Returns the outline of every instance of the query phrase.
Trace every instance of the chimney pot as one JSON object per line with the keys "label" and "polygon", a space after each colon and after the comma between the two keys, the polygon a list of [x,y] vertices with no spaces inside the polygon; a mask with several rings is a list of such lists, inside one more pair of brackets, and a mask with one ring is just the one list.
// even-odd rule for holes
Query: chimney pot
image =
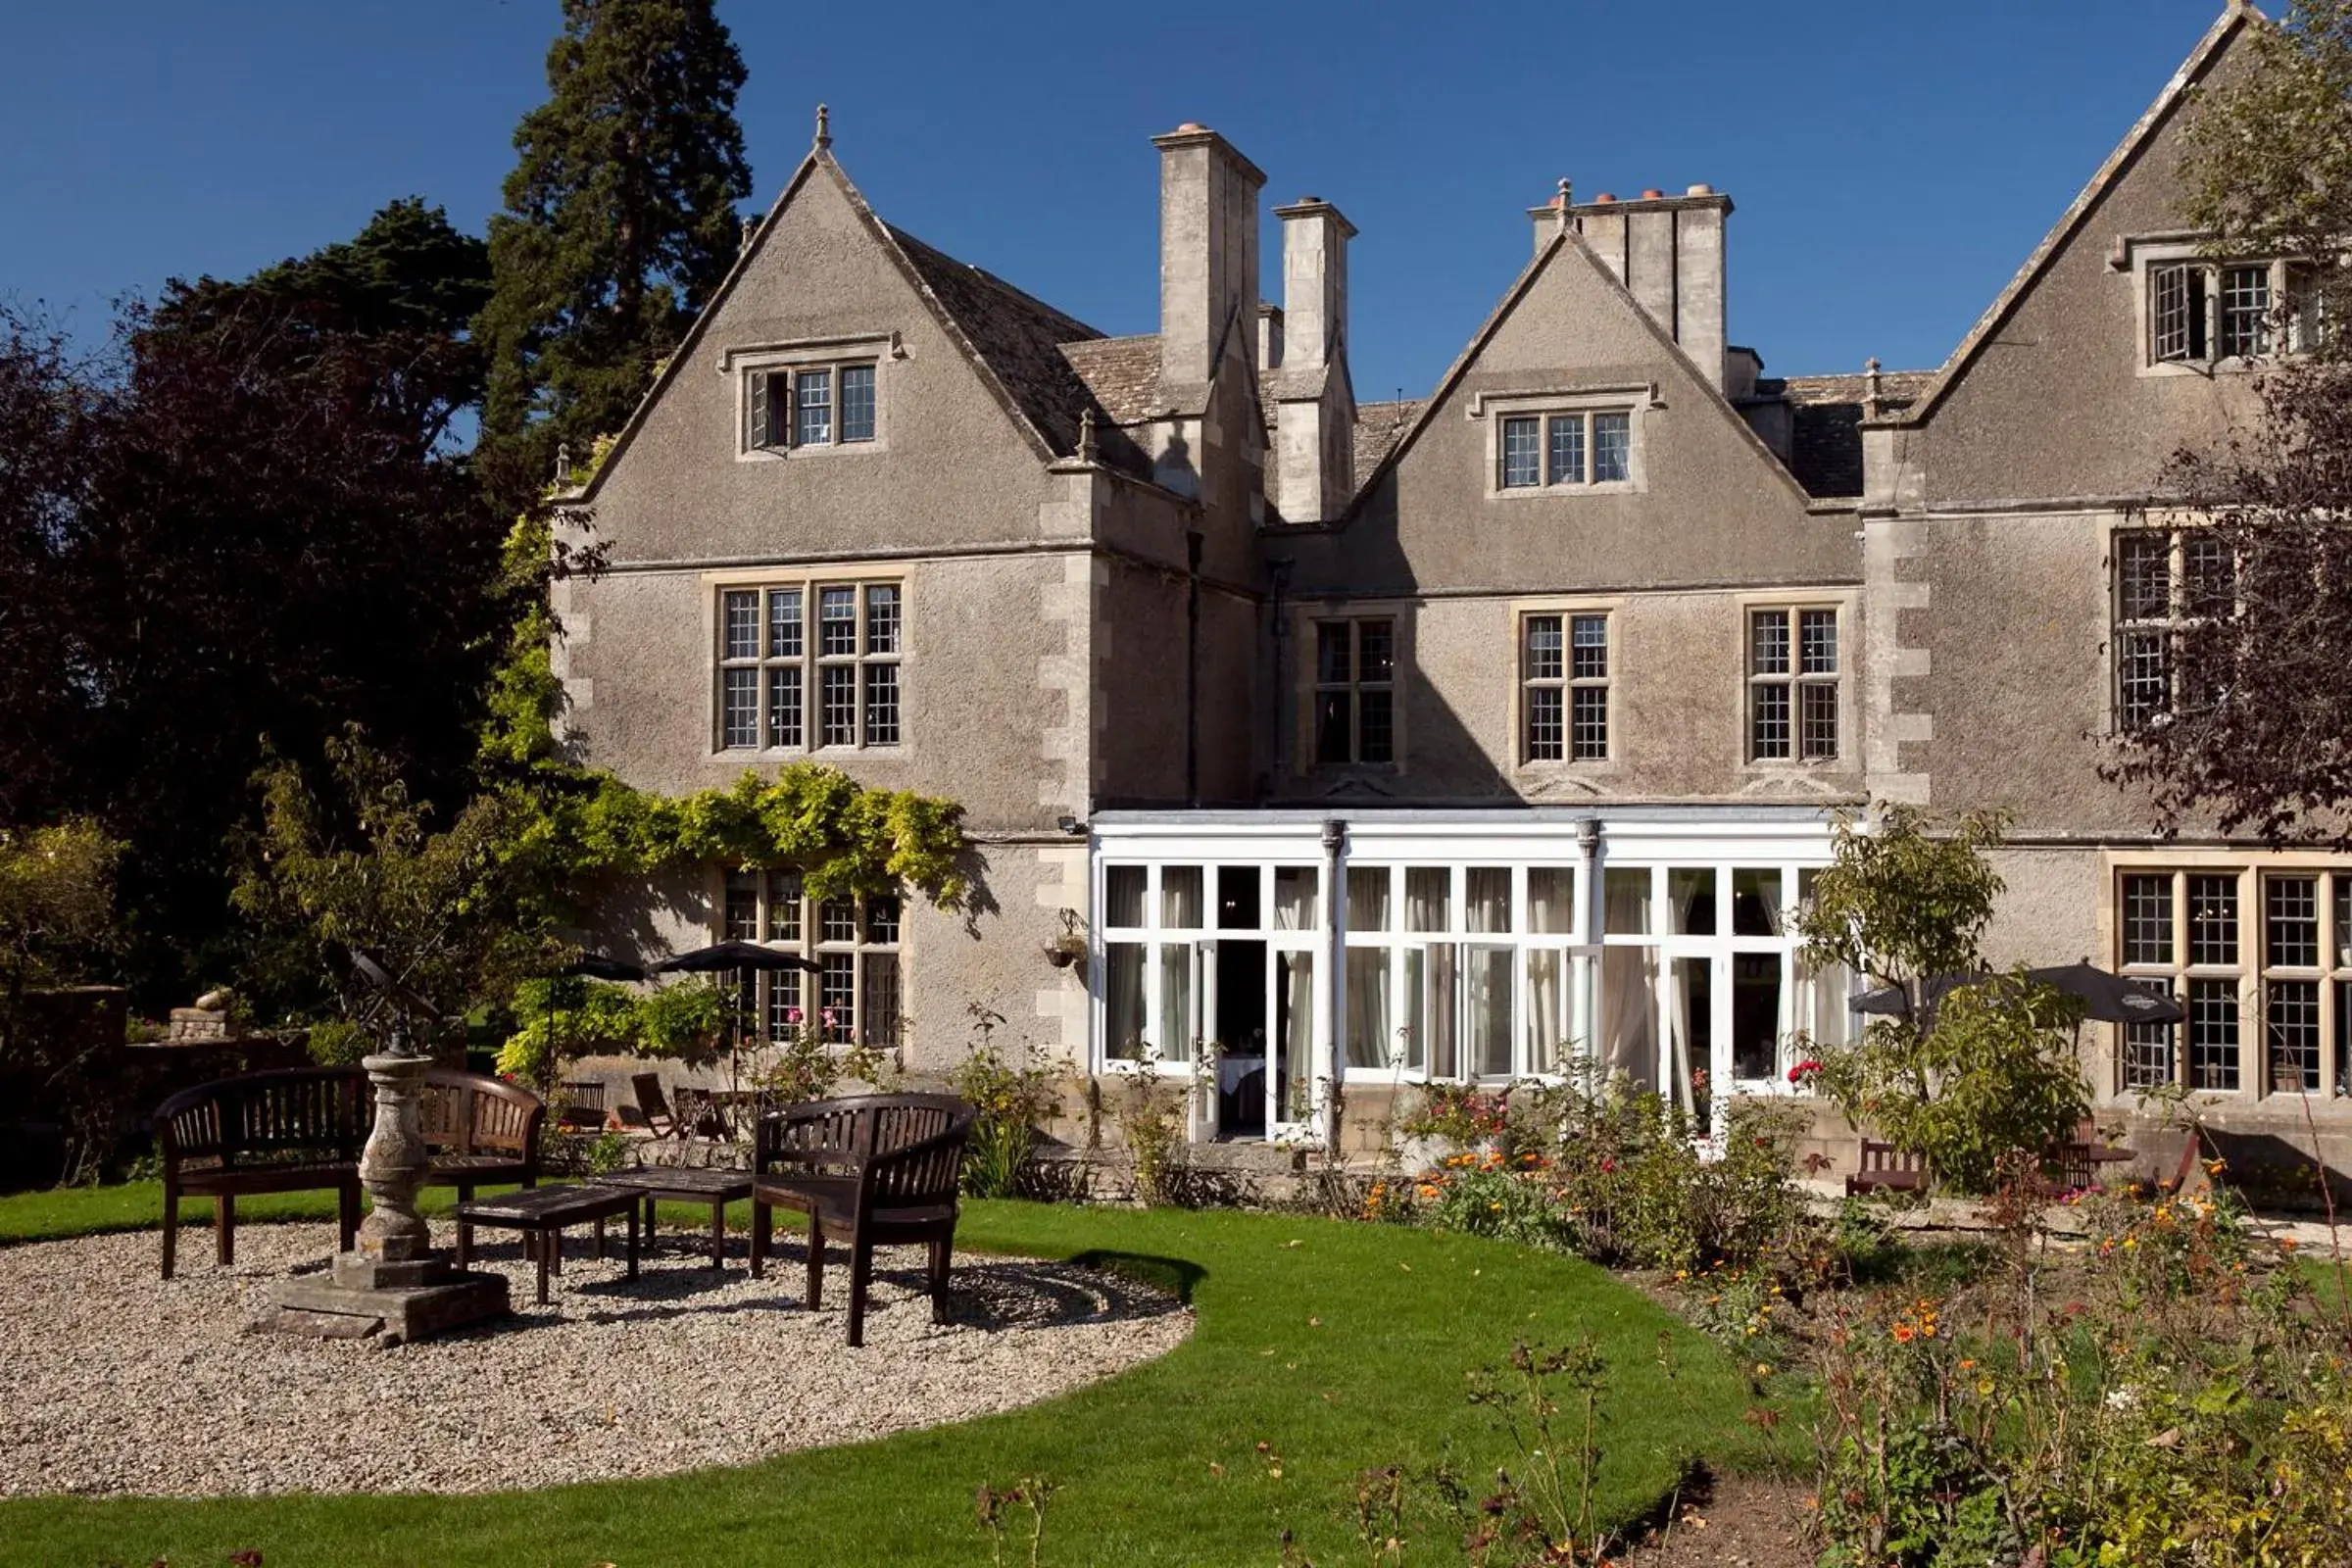
{"label": "chimney pot", "polygon": [[1711,184],[1704,182],[1694,182],[1688,186],[1686,194],[1690,196],[1706,196],[1714,194]]}
{"label": "chimney pot", "polygon": [[1596,204],[1605,204],[1614,203],[1619,199],[1612,193],[1604,192],[1597,195],[1594,199]]}
{"label": "chimney pot", "polygon": [[1200,122],[1189,121],[1179,124],[1176,129],[1181,133],[1192,133],[1203,131],[1207,128]]}
{"label": "chimney pot", "polygon": [[1642,199],[1647,200],[1662,199],[1664,192],[1658,188],[1644,188],[1642,193]]}

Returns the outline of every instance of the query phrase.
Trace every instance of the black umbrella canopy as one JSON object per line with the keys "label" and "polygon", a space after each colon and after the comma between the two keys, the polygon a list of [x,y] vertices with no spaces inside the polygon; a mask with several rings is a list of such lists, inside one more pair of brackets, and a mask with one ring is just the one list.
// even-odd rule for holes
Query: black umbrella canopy
{"label": "black umbrella canopy", "polygon": [[767,971],[796,970],[818,972],[820,965],[800,956],[756,943],[729,941],[675,956],[655,966],[655,972],[715,973],[742,970]]}
{"label": "black umbrella canopy", "polygon": [[601,954],[584,952],[561,972],[564,976],[577,976],[615,982],[637,982],[647,979],[647,972],[641,965]]}
{"label": "black umbrella canopy", "polygon": [[[2096,1021],[2127,1023],[2177,1023],[2185,1016],[2183,1006],[2170,996],[2144,988],[2141,984],[2083,961],[2026,970],[2027,978],[2083,1002],[2085,1018]],[[1886,987],[1859,993],[1848,1000],[1851,1011],[1899,1017],[1907,1012],[1908,1001],[1900,987]],[[1925,1001],[1930,1011],[1949,991],[1994,978],[1986,973],[1935,975],[1925,984]]]}

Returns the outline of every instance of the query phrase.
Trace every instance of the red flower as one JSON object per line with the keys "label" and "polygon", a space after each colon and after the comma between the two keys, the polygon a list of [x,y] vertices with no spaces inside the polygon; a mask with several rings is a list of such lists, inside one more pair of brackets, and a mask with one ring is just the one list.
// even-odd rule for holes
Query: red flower
{"label": "red flower", "polygon": [[1788,1070],[1788,1079],[1793,1087],[1822,1072],[1822,1064],[1817,1060],[1809,1058],[1798,1062]]}

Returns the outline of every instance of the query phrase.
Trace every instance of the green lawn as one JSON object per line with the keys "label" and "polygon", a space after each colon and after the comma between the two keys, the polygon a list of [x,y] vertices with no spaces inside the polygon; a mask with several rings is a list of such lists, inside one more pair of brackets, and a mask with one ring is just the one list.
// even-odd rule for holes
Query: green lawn
{"label": "green lawn", "polygon": [[[960,1243],[969,1249],[1103,1261],[1182,1288],[1200,1314],[1194,1338],[1165,1358],[1048,1404],[952,1427],[680,1477],[470,1497],[367,1496],[205,1500],[38,1498],[0,1501],[0,1562],[87,1568],[167,1558],[174,1568],[212,1568],[250,1548],[271,1568],[459,1565],[651,1568],[659,1564],[987,1564],[990,1546],[973,1522],[973,1490],[1034,1474],[1055,1482],[1043,1561],[1054,1564],[1271,1564],[1286,1526],[1319,1563],[1337,1560],[1351,1535],[1340,1515],[1362,1466],[1446,1461],[1477,1487],[1514,1452],[1464,1393],[1464,1371],[1503,1355],[1516,1338],[1548,1344],[1592,1335],[1612,1367],[1600,1490],[1608,1516],[1623,1520],[1658,1501],[1692,1454],[1735,1465],[1766,1460],[1740,1368],[1640,1296],[1588,1264],[1497,1244],[1387,1227],[1227,1212],[1134,1211],[983,1201],[968,1206]],[[152,1186],[0,1198],[0,1240],[152,1225],[160,1202]],[[209,1266],[209,1239],[194,1231],[182,1239],[183,1267]],[[328,1201],[286,1200],[275,1210],[326,1217]],[[528,1397],[528,1362],[518,1361],[516,1385],[484,1396]]]}

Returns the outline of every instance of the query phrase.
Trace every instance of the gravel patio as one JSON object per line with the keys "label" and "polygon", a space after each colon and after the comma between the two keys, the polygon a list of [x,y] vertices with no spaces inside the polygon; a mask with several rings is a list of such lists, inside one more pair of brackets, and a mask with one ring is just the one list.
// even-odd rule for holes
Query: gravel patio
{"label": "gravel patio", "polygon": [[297,1493],[480,1493],[741,1464],[796,1449],[860,1441],[1039,1402],[1168,1352],[1191,1333],[1193,1314],[1169,1297],[1110,1274],[1060,1263],[977,1255],[956,1259],[953,1324],[932,1326],[918,1250],[880,1253],[864,1349],[844,1346],[843,1284],[812,1313],[802,1304],[801,1248],[789,1235],[764,1281],[749,1280],[738,1248],[723,1278],[709,1268],[706,1233],[665,1231],[646,1254],[638,1281],[625,1280],[618,1243],[601,1263],[575,1236],[549,1306],[533,1305],[531,1272],[514,1239],[481,1235],[477,1265],[507,1273],[517,1312],[498,1327],[394,1348],[252,1331],[271,1285],[293,1271],[323,1268],[335,1242],[331,1224],[256,1225],[240,1233],[238,1263],[224,1271],[210,1262],[209,1237],[193,1231],[176,1280],[157,1279],[153,1233],[106,1235],[0,1249],[0,1361],[10,1368],[11,1397],[0,1410],[0,1496],[45,1494],[196,1495]]}

